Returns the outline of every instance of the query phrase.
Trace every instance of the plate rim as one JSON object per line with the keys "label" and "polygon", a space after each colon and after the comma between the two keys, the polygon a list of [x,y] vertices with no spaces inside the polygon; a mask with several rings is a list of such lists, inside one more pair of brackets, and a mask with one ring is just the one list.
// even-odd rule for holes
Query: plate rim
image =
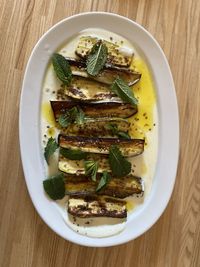
{"label": "plate rim", "polygon": [[[168,203],[171,197],[173,191],[176,178],[177,169],[178,165],[179,151],[179,120],[178,107],[175,89],[173,79],[169,65],[166,57],[163,51],[158,43],[154,37],[142,26],[136,22],[131,20],[128,18],[114,13],[104,12],[83,12],[66,18],[60,21],[54,25],[46,32],[42,36],[38,41],[34,47],[29,57],[29,58],[24,75],[22,86],[20,101],[19,122],[19,127],[20,149],[22,162],[26,185],[31,199],[33,204],[36,208],[37,212],[46,224],[55,232],[60,236],[74,243],[81,245],[96,247],[100,247],[113,246],[125,243],[130,241],[136,238],[141,235],[145,232],[155,224],[165,210]],[[138,28],[142,31],[152,40],[159,51],[162,55],[162,60],[164,60],[165,67],[167,68],[170,79],[171,84],[170,88],[173,99],[175,104],[173,108],[175,109],[176,125],[175,140],[176,138],[176,147],[175,156],[173,156],[175,160],[175,168],[173,171],[173,177],[168,194],[168,198],[166,199],[161,212],[159,212],[148,226],[140,230],[134,237],[130,235],[130,237],[116,242],[113,236],[106,238],[102,240],[113,239],[114,241],[110,241],[106,244],[106,240],[102,246],[102,242],[97,243],[96,239],[101,240],[103,239],[95,238],[88,238],[93,240],[89,243],[79,240],[81,236],[77,233],[73,233],[79,237],[75,238],[65,237],[59,231],[52,226],[44,215],[41,211],[38,204],[35,200],[34,196],[32,195],[28,177],[29,173],[24,159],[25,155],[24,146],[23,147],[24,129],[23,125],[24,123],[24,116],[23,112],[24,106],[24,100],[26,80],[27,74],[29,70],[30,64],[35,52],[42,42],[47,37],[49,33],[54,31],[58,27],[67,21],[86,16],[91,16],[95,15],[108,16],[114,17],[132,24]],[[150,194],[153,195],[153,189],[152,187]],[[41,159],[41,152],[40,154],[40,161]]]}

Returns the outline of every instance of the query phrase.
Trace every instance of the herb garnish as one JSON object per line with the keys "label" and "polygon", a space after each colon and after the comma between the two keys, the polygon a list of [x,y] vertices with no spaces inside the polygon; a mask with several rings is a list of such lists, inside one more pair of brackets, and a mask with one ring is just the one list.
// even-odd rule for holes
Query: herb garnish
{"label": "herb garnish", "polygon": [[109,161],[112,172],[113,175],[117,177],[121,177],[125,176],[131,172],[131,163],[125,159],[122,155],[120,150],[116,145],[112,145],[109,150]]}
{"label": "herb garnish", "polygon": [[55,152],[58,147],[58,145],[55,139],[51,137],[50,139],[49,137],[47,144],[45,148],[44,155],[45,158],[47,163],[49,164],[49,160],[51,155]]}
{"label": "herb garnish", "polygon": [[124,101],[130,103],[134,105],[136,105],[138,104],[138,100],[135,97],[133,92],[129,86],[128,86],[124,80],[118,77],[119,78],[116,78],[111,86],[112,91],[117,95]]}
{"label": "herb garnish", "polygon": [[77,124],[81,124],[84,123],[85,117],[85,115],[83,111],[80,107],[77,107],[77,111],[76,115],[75,120]]}
{"label": "herb garnish", "polygon": [[63,114],[60,115],[58,119],[58,123],[63,127],[65,128],[69,126],[72,123],[76,122],[78,124],[82,124],[84,121],[85,117],[84,113],[80,107],[76,107],[76,106],[67,111]]}
{"label": "herb garnish", "polygon": [[118,137],[125,139],[131,139],[130,135],[128,133],[121,131],[118,132]]}
{"label": "herb garnish", "polygon": [[52,62],[54,69],[55,72],[57,76],[65,85],[69,85],[71,81],[72,77],[72,74],[70,66],[68,62],[65,58],[65,57],[59,54],[55,53],[54,53],[52,57]]}
{"label": "herb garnish", "polygon": [[105,44],[100,40],[101,41],[96,42],[92,48],[90,53],[88,56],[86,64],[87,64],[87,72],[92,76],[97,76],[101,70],[104,66],[106,62],[107,58],[108,50]]}
{"label": "herb garnish", "polygon": [[50,198],[54,200],[61,199],[65,196],[65,189],[64,176],[63,174],[59,174],[54,176],[53,176],[48,179],[44,180],[43,182],[43,186],[45,191],[49,196]]}
{"label": "herb garnish", "polygon": [[131,138],[129,134],[123,131],[119,131],[118,128],[117,124],[113,124],[109,123],[104,127],[109,130],[110,130],[113,135],[116,135],[120,138],[126,139],[130,139]]}
{"label": "herb garnish", "polygon": [[104,170],[101,178],[96,189],[96,192],[100,191],[102,188],[106,186],[109,181],[110,181],[111,177],[109,173],[105,171]]}
{"label": "herb garnish", "polygon": [[92,161],[93,160],[89,160],[84,162],[85,174],[87,176],[91,176],[91,179],[94,181],[96,181],[96,177],[99,165],[98,162]]}
{"label": "herb garnish", "polygon": [[86,159],[87,155],[87,153],[82,151],[78,149],[74,150],[76,149],[69,149],[60,147],[60,154],[66,158],[73,160],[79,160]]}

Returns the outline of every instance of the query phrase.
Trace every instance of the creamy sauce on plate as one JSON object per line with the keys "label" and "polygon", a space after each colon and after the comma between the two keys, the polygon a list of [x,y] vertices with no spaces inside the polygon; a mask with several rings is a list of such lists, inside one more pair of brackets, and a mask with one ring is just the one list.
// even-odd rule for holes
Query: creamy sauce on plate
{"label": "creamy sauce on plate", "polygon": [[[158,132],[158,121],[156,99],[155,90],[150,71],[146,63],[130,42],[122,37],[110,32],[100,29],[88,29],[81,32],[71,39],[58,50],[59,53],[67,57],[76,57],[74,52],[80,36],[92,36],[112,42],[117,43],[120,47],[120,51],[125,55],[129,55],[134,52],[134,57],[131,68],[143,74],[139,82],[132,87],[135,95],[138,100],[138,113],[128,119],[131,124],[129,132],[132,138],[145,138],[145,148],[143,154],[140,155],[131,159],[133,174],[142,178],[144,182],[144,188],[145,190],[143,198],[130,197],[126,198],[128,214],[127,221],[135,210],[139,208],[151,190],[153,178],[155,171],[157,156]],[[93,237],[102,237],[114,235],[122,231],[127,223],[123,220],[119,219],[107,218],[75,219],[67,213],[66,203],[68,198],[66,197],[60,201],[56,201],[56,206],[68,226],[75,231],[81,234]],[[42,89],[41,127],[41,137],[42,147],[45,147],[49,137],[57,137],[59,132],[56,128],[53,113],[49,101],[52,100],[57,100],[57,90],[60,89],[61,83],[57,78],[52,65],[50,64],[47,68]],[[46,170],[47,176],[48,176],[58,173],[58,153],[55,154],[48,168],[46,165]]]}

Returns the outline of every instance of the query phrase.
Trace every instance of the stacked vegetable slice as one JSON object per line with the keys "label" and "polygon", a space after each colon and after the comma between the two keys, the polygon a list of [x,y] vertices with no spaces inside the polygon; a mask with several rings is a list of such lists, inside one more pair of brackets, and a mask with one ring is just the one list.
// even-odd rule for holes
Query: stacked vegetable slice
{"label": "stacked vegetable slice", "polygon": [[142,195],[144,190],[142,179],[131,174],[132,167],[129,158],[143,153],[144,149],[144,139],[132,139],[128,132],[131,124],[126,119],[137,113],[138,107],[138,102],[134,95],[130,86],[136,83],[140,80],[141,74],[129,69],[133,58],[132,54],[128,56],[120,52],[120,46],[110,42],[87,36],[80,38],[75,54],[80,58],[64,58],[62,55],[54,54],[52,60],[55,72],[58,78],[62,81],[64,88],[64,95],[65,99],[61,101],[51,101],[51,105],[57,125],[60,130],[57,142],[54,138],[49,139],[45,152],[45,157],[48,163],[52,153],[59,147],[59,156],[58,169],[62,172],[57,176],[44,181],[44,189],[52,199],[59,199],[64,197],[64,195],[69,195],[68,204],[68,212],[74,216],[87,218],[101,216],[123,218],[127,216],[126,204],[125,200],[120,200],[132,195]]}

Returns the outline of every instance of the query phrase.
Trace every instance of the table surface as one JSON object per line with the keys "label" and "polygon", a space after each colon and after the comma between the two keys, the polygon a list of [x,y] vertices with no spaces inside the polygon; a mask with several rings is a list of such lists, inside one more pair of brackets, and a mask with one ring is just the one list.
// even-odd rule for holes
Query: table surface
{"label": "table surface", "polygon": [[[196,0],[166,0],[134,0],[114,0],[79,0],[75,1],[53,0],[0,0],[0,53],[1,57],[0,72],[0,102],[1,112],[0,116],[1,142],[0,167],[0,212],[1,216],[0,229],[0,266],[30,267],[41,266],[79,266],[83,267],[108,266],[122,267],[135,266],[200,266],[200,255],[199,251],[200,241],[200,138],[199,130],[200,110],[200,74],[199,70],[200,62],[200,2]],[[179,106],[181,138],[180,147],[180,157],[176,182],[172,197],[164,213],[155,225],[147,232],[135,240],[126,244],[110,248],[89,248],[76,245],[66,241],[55,234],[40,218],[34,208],[28,194],[24,179],[20,157],[18,135],[18,115],[22,80],[27,61],[34,46],[40,37],[53,25],[62,19],[77,13],[87,11],[105,11],[117,13],[125,16],[141,24],[158,40],[168,59],[174,79]]]}

